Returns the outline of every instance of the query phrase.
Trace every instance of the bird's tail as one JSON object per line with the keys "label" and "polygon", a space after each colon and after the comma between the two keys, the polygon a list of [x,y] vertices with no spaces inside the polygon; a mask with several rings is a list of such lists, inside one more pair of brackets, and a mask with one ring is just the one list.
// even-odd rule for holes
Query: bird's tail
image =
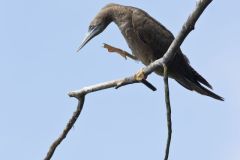
{"label": "bird's tail", "polygon": [[[203,86],[204,85],[208,87],[208,88],[212,89],[212,86],[199,74],[188,64],[186,68],[182,69],[176,78],[177,82],[181,84],[184,87],[190,90],[193,90],[203,95],[205,95],[213,98],[218,100],[225,101],[223,100],[225,99],[220,96],[209,90]],[[200,84],[204,84],[202,85]]]}

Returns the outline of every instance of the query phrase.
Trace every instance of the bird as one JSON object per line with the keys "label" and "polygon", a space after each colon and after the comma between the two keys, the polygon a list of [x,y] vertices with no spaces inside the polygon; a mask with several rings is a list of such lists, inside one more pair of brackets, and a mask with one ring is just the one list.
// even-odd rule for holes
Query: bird
{"label": "bird", "polygon": [[[134,56],[145,65],[148,65],[152,62],[162,57],[169,47],[174,39],[174,35],[163,25],[143,10],[135,7],[118,4],[114,3],[110,3],[103,7],[100,11],[91,22],[89,26],[88,31],[78,50],[78,51],[82,49],[90,40],[98,35],[104,31],[111,22],[113,22],[117,25],[128,45]],[[168,76],[176,81],[185,88],[191,91],[195,91],[203,95],[208,96],[221,101],[224,101],[224,98],[218,95],[211,91],[212,87],[205,78],[202,77],[190,64],[188,58],[184,55],[179,47],[176,52],[175,57],[171,61],[168,66]],[[155,71],[156,74],[163,76],[163,67],[158,67]]]}

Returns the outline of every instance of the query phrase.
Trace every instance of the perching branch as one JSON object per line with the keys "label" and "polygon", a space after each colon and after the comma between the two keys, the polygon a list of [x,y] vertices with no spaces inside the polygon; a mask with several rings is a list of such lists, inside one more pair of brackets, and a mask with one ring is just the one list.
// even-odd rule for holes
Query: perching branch
{"label": "perching branch", "polygon": [[148,75],[155,71],[155,68],[162,67],[166,64],[164,68],[165,72],[164,77],[166,105],[167,109],[168,135],[168,139],[167,143],[166,150],[165,160],[169,159],[168,158],[171,139],[171,135],[172,131],[171,126],[171,112],[169,94],[168,84],[167,69],[168,64],[174,57],[177,53],[176,51],[180,46],[189,33],[193,30],[196,22],[205,9],[213,0],[198,0],[196,7],[183,26],[180,32],[174,40],[163,57],[153,62],[147,66],[143,68],[135,74],[131,76],[122,79],[110,81],[82,88],[82,89],[77,91],[73,91],[68,94],[70,97],[74,97],[78,99],[79,103],[77,109],[73,114],[66,127],[63,131],[61,135],[55,140],[49,149],[48,153],[44,159],[45,160],[50,160],[54,152],[57,147],[63,140],[71,129],[76,121],[83,107],[84,101],[85,96],[89,93],[99,91],[101,90],[115,87],[116,88],[127,85],[135,83],[141,83],[145,84],[148,88],[154,89],[155,87],[149,83],[146,79]]}
{"label": "perching branch", "polygon": [[[90,86],[82,88],[82,89],[76,91],[72,91],[67,94],[71,97],[74,97],[78,99],[80,97],[89,93],[98,91],[110,88],[117,88],[130,84],[136,83],[140,83],[141,81],[136,80],[135,77],[136,76],[130,76],[132,77],[128,77],[123,79],[116,80],[105,82]],[[155,88],[154,86],[150,86],[153,87],[152,90],[156,89]],[[150,84],[148,85],[151,85],[150,82],[146,82]]]}

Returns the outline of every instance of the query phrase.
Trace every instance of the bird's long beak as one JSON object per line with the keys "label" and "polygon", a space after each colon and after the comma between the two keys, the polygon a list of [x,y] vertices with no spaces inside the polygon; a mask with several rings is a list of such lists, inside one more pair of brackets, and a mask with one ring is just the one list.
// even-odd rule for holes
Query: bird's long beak
{"label": "bird's long beak", "polygon": [[101,32],[101,28],[97,27],[93,28],[92,30],[88,31],[88,32],[85,37],[79,48],[77,50],[78,53],[89,41]]}

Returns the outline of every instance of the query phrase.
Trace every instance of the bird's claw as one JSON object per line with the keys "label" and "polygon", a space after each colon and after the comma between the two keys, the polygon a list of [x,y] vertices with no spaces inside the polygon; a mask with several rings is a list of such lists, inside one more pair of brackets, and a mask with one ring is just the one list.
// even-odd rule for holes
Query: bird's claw
{"label": "bird's claw", "polygon": [[140,80],[146,79],[145,74],[143,70],[143,69],[139,70],[134,76],[134,78],[138,81],[142,81]]}

